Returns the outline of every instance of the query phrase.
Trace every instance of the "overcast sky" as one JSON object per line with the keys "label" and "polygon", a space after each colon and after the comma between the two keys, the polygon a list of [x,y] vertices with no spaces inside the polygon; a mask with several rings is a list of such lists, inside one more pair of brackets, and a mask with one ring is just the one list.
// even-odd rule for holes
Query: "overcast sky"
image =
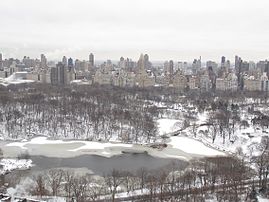
{"label": "overcast sky", "polygon": [[87,59],[90,52],[94,53],[96,59],[119,59],[120,56],[138,59],[140,53],[148,53],[151,60],[165,60],[172,59],[182,61],[189,61],[201,55],[203,60],[220,60],[222,54],[233,61],[234,55],[238,54],[247,60],[260,60],[269,58],[269,0],[6,0],[2,0],[0,7],[0,50],[5,58],[10,57],[21,58],[25,55],[32,57],[39,57],[42,52],[50,59],[60,59],[64,55],[75,58]]}

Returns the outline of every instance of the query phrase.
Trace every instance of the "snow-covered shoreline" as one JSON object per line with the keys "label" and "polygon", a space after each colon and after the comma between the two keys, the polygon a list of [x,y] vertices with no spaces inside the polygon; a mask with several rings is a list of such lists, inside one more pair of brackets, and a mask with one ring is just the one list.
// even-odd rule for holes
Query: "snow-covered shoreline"
{"label": "snow-covered shoreline", "polygon": [[8,159],[4,158],[6,159],[1,159],[0,162],[1,167],[0,170],[0,174],[4,174],[10,172],[14,170],[25,170],[31,168],[33,166],[32,161],[31,159]]}

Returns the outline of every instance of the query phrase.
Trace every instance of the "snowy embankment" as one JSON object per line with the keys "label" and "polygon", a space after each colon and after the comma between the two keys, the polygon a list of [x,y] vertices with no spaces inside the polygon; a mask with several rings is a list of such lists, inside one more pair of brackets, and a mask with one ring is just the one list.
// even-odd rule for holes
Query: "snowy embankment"
{"label": "snowy embankment", "polygon": [[28,169],[33,166],[32,161],[33,160],[27,159],[2,159],[0,162],[0,166],[1,166],[0,170],[0,174],[4,174],[10,172],[14,170],[24,170]]}

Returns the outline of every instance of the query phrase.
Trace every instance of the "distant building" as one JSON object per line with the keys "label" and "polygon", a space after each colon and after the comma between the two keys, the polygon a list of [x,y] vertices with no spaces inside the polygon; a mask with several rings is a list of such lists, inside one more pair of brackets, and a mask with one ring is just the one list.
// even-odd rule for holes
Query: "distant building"
{"label": "distant building", "polygon": [[51,84],[54,85],[58,85],[58,71],[57,67],[52,67],[51,70],[51,75],[50,76],[51,80]]}
{"label": "distant building", "polygon": [[[59,62],[60,63],[57,63],[56,67],[52,67],[51,70],[50,76],[51,82],[51,84],[56,85],[65,85],[70,84],[70,82],[74,79],[73,72],[69,71],[67,65],[66,67],[63,63]],[[45,81],[47,80],[46,72],[45,74],[44,72],[42,80]]]}
{"label": "distant building", "polygon": [[122,57],[121,56],[119,63],[119,68],[124,69],[126,68],[126,62],[124,58]]}
{"label": "distant building", "polygon": [[217,78],[216,81],[216,90],[225,91],[236,91],[238,88],[238,81],[237,77],[234,73],[230,73],[224,78]]}
{"label": "distant building", "polygon": [[262,77],[261,75],[261,90],[264,91],[269,91],[269,82],[268,77],[266,73],[263,73]]}
{"label": "distant building", "polygon": [[187,78],[183,75],[181,71],[177,71],[173,77],[172,83],[175,88],[182,90],[186,89],[187,85]]}
{"label": "distant building", "polygon": [[169,63],[169,74],[172,76],[174,73],[174,64],[173,60],[170,60]]}
{"label": "distant building", "polygon": [[68,64],[66,56],[63,56],[62,61],[62,65],[66,66],[66,68]]}
{"label": "distant building", "polygon": [[145,69],[145,63],[144,56],[142,53],[138,62],[138,71],[136,75],[136,85],[140,87],[145,87],[154,86],[155,84],[155,75],[151,72],[147,72]]}
{"label": "distant building", "polygon": [[249,91],[261,91],[261,80],[258,78],[253,77],[255,76],[245,76],[244,79],[244,90]]}
{"label": "distant building", "polygon": [[47,67],[47,59],[45,55],[43,54],[41,54],[41,58],[40,62],[41,60],[40,65],[41,69],[46,69]]}
{"label": "distant building", "polygon": [[269,83],[267,74],[265,73],[263,73],[263,75],[257,78],[256,78],[253,76],[245,76],[244,79],[244,90],[249,91],[268,91],[269,87]]}
{"label": "distant building", "polygon": [[90,53],[89,58],[89,62],[90,68],[93,68],[95,64],[94,61],[94,57],[93,53]]}
{"label": "distant building", "polygon": [[216,72],[217,72],[218,64],[216,62],[212,61],[207,61],[206,63],[206,67],[207,69],[212,68],[213,71]]}
{"label": "distant building", "polygon": [[201,63],[201,55],[200,58],[198,60],[196,59],[195,58],[192,64],[192,72],[193,74],[197,74],[201,68],[202,64]]}
{"label": "distant building", "polygon": [[69,58],[68,61],[68,68],[70,69],[74,67],[73,59],[71,58]]}
{"label": "distant building", "polygon": [[205,72],[203,73],[205,74],[200,75],[199,84],[200,84],[199,86],[201,90],[208,91],[212,88],[212,84],[208,73],[207,71]]}
{"label": "distant building", "polygon": [[191,76],[190,78],[189,76],[188,85],[189,89],[191,89],[192,90],[197,89],[197,77],[195,76]]}

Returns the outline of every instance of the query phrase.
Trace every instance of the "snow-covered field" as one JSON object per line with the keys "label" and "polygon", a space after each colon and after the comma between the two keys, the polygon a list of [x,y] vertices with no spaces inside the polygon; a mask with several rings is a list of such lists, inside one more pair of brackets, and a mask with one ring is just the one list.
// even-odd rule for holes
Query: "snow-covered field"
{"label": "snow-covered field", "polygon": [[172,119],[162,118],[157,120],[159,135],[165,135],[175,131],[181,129],[182,123],[181,121],[176,119]]}
{"label": "snow-covered field", "polygon": [[211,148],[207,146],[203,143],[198,141],[191,138],[180,136],[174,136],[176,137],[171,137],[171,142],[168,144],[170,145],[174,148],[177,148],[185,152],[190,154],[194,154],[204,156],[210,156],[223,155],[224,153],[212,148]]}

